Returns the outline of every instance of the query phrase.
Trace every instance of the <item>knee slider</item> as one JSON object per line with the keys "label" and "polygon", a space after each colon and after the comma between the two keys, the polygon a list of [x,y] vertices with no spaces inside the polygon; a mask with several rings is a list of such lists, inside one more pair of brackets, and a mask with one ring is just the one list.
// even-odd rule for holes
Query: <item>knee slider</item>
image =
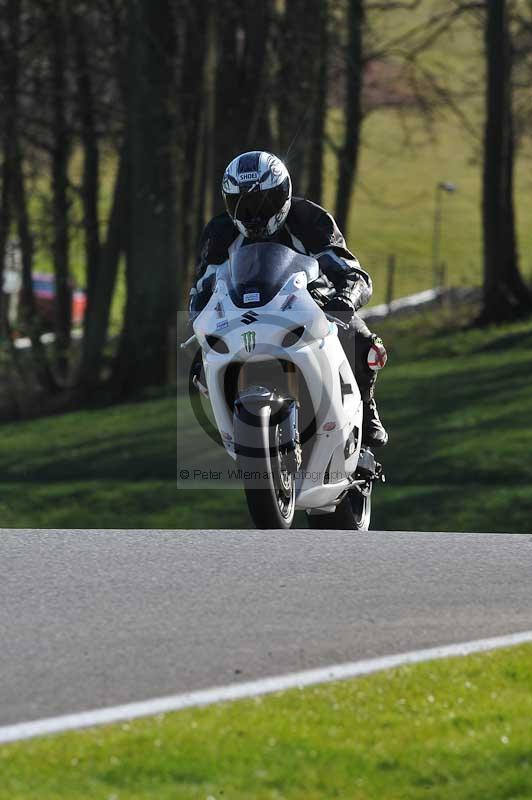
{"label": "knee slider", "polygon": [[384,367],[387,361],[387,351],[381,338],[373,334],[372,343],[368,352],[367,363],[370,370],[374,372],[378,371]]}

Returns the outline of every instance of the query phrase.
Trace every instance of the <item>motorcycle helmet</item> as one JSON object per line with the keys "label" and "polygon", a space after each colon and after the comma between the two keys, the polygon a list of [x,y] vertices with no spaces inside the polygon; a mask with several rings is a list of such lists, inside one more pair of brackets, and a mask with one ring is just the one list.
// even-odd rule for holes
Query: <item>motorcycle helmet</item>
{"label": "motorcycle helmet", "polygon": [[226,209],[237,228],[247,238],[257,240],[269,238],[283,225],[290,209],[292,190],[291,181],[287,168],[279,158],[269,152],[261,151],[250,151],[238,156],[230,162],[224,173],[222,183],[222,193]]}

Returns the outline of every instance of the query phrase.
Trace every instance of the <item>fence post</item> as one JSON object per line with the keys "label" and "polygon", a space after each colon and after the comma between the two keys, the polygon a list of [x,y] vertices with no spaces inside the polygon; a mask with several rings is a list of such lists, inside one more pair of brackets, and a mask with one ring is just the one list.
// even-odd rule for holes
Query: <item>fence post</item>
{"label": "fence post", "polygon": [[447,266],[446,262],[441,262],[438,272],[438,279],[439,287],[441,292],[440,297],[440,303],[444,305],[445,297],[445,291],[447,284]]}
{"label": "fence post", "polygon": [[396,262],[396,258],[394,254],[392,254],[388,257],[387,268],[386,302],[388,313],[390,310],[391,303],[394,295],[394,285]]}

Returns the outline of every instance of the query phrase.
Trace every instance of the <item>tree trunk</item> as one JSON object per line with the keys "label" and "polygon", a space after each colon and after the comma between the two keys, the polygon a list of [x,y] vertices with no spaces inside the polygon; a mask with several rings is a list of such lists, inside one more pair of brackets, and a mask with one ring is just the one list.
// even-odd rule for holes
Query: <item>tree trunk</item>
{"label": "tree trunk", "polygon": [[512,95],[512,57],[506,0],[490,0],[486,8],[485,47],[487,72],[484,147],[483,202],[484,273],[483,288],[483,306],[479,321],[483,323],[506,320],[532,310],[532,298],[519,273],[513,196],[514,144]]}
{"label": "tree trunk", "polygon": [[290,172],[295,195],[304,195],[307,175],[309,133],[312,127],[312,108],[315,95],[315,67],[318,56],[316,49],[319,38],[319,26],[315,0],[286,0],[281,33],[279,37],[280,48],[279,57],[280,66],[277,96],[278,106],[280,150],[279,155],[285,160]]}
{"label": "tree trunk", "polygon": [[117,396],[123,396],[143,386],[164,383],[166,379],[168,336],[168,326],[174,325],[177,305],[176,255],[176,113],[175,106],[177,94],[174,77],[175,41],[174,22],[170,0],[154,3],[149,0],[128,0],[128,89],[127,130],[129,185],[127,264],[126,272],[127,294],[125,321],[113,377]]}
{"label": "tree trunk", "polygon": [[357,171],[363,115],[362,108],[363,68],[363,44],[364,0],[349,0],[348,11],[348,45],[346,57],[346,88],[344,109],[345,125],[344,141],[338,156],[338,175],[335,214],[339,229],[346,233]]}
{"label": "tree trunk", "polygon": [[94,286],[100,263],[100,240],[98,210],[99,192],[99,148],[91,73],[91,66],[87,46],[87,33],[84,27],[83,17],[74,5],[70,10],[70,26],[75,49],[75,71],[77,90],[78,113],[80,125],[84,159],[81,194],[83,207],[83,219],[86,268],[87,314],[91,314],[92,310]]}
{"label": "tree trunk", "polygon": [[116,178],[112,206],[109,219],[106,241],[102,252],[100,268],[95,277],[93,292],[92,312],[85,321],[81,360],[77,383],[79,392],[88,395],[100,385],[103,355],[107,337],[111,307],[120,258],[125,249],[127,236],[128,187],[127,172],[127,150],[123,148],[119,161],[119,166]]}
{"label": "tree trunk", "polygon": [[233,158],[244,151],[270,149],[272,140],[269,119],[269,83],[267,51],[273,14],[271,0],[264,0],[260,3],[247,0],[243,3],[231,0],[215,4],[214,18],[216,58],[214,125],[213,133],[215,138],[212,169],[212,202],[214,214],[222,211],[221,184],[224,169]]}
{"label": "tree trunk", "polygon": [[270,119],[272,78],[270,71],[271,32],[273,26],[274,14],[272,0],[264,0],[259,4],[247,1],[243,6],[243,11],[245,44],[242,62],[240,69],[242,84],[246,89],[241,97],[240,120],[244,128],[248,119],[247,140],[247,148],[270,151],[273,147],[273,138]]}
{"label": "tree trunk", "polygon": [[55,278],[56,346],[58,372],[63,380],[67,378],[71,328],[71,313],[72,295],[69,280],[69,213],[68,190],[68,168],[70,152],[69,132],[66,116],[66,57],[65,0],[58,0],[50,5],[48,14],[51,35],[52,53],[52,124],[53,128],[52,163],[52,197],[54,237],[53,242],[53,258]]}
{"label": "tree trunk", "polygon": [[181,239],[179,251],[179,289],[182,290],[181,302],[188,292],[196,244],[200,234],[198,227],[202,200],[200,196],[203,153],[204,118],[206,113],[207,78],[206,71],[209,44],[208,37],[212,7],[209,0],[188,0],[186,21],[187,31],[180,91],[182,115],[187,121],[182,134],[183,155],[181,172],[182,176],[179,207],[179,216],[181,231]]}
{"label": "tree trunk", "polygon": [[[12,158],[11,154],[12,146],[7,140],[7,135],[4,139],[4,156],[2,168],[2,187],[0,197],[0,345],[9,335],[7,295],[3,293],[4,277],[4,269],[9,233],[11,225],[11,196],[12,174]],[[9,124],[6,124],[6,133],[9,126]]]}
{"label": "tree trunk", "polygon": [[4,107],[2,147],[3,156],[2,171],[2,184],[0,198],[0,341],[6,339],[9,335],[7,296],[3,293],[5,259],[12,218],[12,192],[14,151],[16,140],[18,105],[18,77],[19,73],[18,46],[20,35],[20,0],[9,0],[5,9],[8,40],[4,59],[5,81],[5,103]]}
{"label": "tree trunk", "polygon": [[328,58],[329,38],[328,34],[329,12],[328,0],[317,0],[314,18],[317,34],[317,41],[314,55],[315,61],[314,94],[312,111],[308,174],[306,195],[309,199],[318,204],[322,204],[324,145],[327,110],[328,70]]}
{"label": "tree trunk", "polygon": [[5,10],[8,39],[6,50],[4,54],[5,88],[2,147],[3,153],[2,176],[2,184],[0,196],[0,378],[3,388],[3,397],[9,401],[8,418],[19,418],[22,414],[22,407],[24,396],[24,384],[22,371],[12,334],[8,313],[8,296],[3,293],[5,259],[13,216],[13,198],[14,166],[17,143],[17,124],[19,107],[19,57],[21,5],[19,0],[8,0]]}
{"label": "tree trunk", "polygon": [[213,151],[212,200],[212,209],[215,214],[224,210],[220,190],[223,172],[229,161],[247,148],[247,134],[242,130],[238,117],[238,109],[243,88],[238,81],[238,61],[237,38],[242,35],[241,17],[237,3],[231,0],[229,3],[216,3],[214,8],[215,22],[215,49],[216,53],[214,95],[214,125],[213,134],[215,138]]}
{"label": "tree trunk", "polygon": [[31,351],[36,379],[43,390],[48,394],[58,393],[59,387],[50,367],[45,348],[41,340],[41,326],[34,296],[32,271],[33,263],[33,240],[30,227],[27,198],[25,187],[21,154],[17,146],[13,164],[13,197],[17,220],[22,260],[22,291],[21,314],[24,326],[30,338],[32,347]]}

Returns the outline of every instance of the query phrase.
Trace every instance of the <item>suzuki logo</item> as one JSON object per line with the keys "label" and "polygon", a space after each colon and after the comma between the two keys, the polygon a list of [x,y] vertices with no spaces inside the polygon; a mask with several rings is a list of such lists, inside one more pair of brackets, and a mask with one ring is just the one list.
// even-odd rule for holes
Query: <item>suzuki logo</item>
{"label": "suzuki logo", "polygon": [[255,331],[246,331],[245,333],[241,334],[245,350],[249,353],[255,349],[256,340],[256,336]]}
{"label": "suzuki logo", "polygon": [[254,322],[258,319],[258,315],[254,312],[253,311],[249,311],[244,314],[241,318],[241,322],[244,324],[248,325],[253,323]]}

